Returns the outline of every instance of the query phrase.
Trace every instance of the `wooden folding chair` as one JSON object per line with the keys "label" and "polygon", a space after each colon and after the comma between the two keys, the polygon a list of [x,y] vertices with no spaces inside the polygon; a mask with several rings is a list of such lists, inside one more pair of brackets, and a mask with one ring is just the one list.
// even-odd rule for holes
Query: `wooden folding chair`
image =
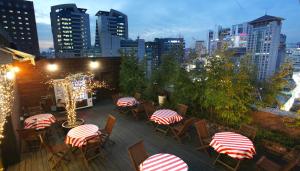
{"label": "wooden folding chair", "polygon": [[113,104],[116,105],[118,100],[120,97],[120,95],[118,94],[113,94],[112,96]]}
{"label": "wooden folding chair", "polygon": [[146,101],[141,105],[143,105],[146,116],[146,119],[149,121],[150,118],[155,111],[156,109],[153,103],[154,102]]}
{"label": "wooden folding chair", "polygon": [[31,116],[38,114],[44,113],[44,111],[42,107],[40,106],[32,106],[27,108],[28,110],[28,115]]}
{"label": "wooden folding chair", "polygon": [[23,152],[23,147],[22,149],[23,144],[22,142],[25,142],[29,151],[35,150],[39,149],[39,151],[42,147],[42,145],[40,141],[39,135],[41,135],[43,138],[45,134],[45,131],[37,131],[37,130],[33,128],[31,129],[18,129],[17,131],[21,140],[21,151]]}
{"label": "wooden folding chair", "polygon": [[199,143],[200,141],[200,146],[195,149],[200,150],[201,150],[208,154],[210,157],[209,151],[208,153],[209,144],[211,141],[211,137],[208,130],[207,124],[205,120],[200,120],[198,121],[194,124],[194,125],[196,129],[198,135]]}
{"label": "wooden folding chair", "polygon": [[255,139],[257,130],[255,130],[257,129],[249,125],[243,124],[242,124],[239,130],[239,134],[240,133],[245,136],[249,138],[249,139],[253,141]]}
{"label": "wooden folding chair", "polygon": [[89,168],[88,166],[88,162],[100,156],[101,156],[101,145],[103,144],[101,136],[101,134],[98,135],[98,136],[91,138],[93,139],[88,139],[85,146],[81,147],[81,150],[80,148],[84,161],[84,162],[87,168]]}
{"label": "wooden folding chair", "polygon": [[137,92],[134,94],[134,98],[138,101],[142,100],[141,99],[141,94]]}
{"label": "wooden folding chair", "polygon": [[136,143],[128,148],[129,157],[133,166],[135,170],[135,171],[139,171],[140,169],[139,170],[139,165],[149,157],[149,156],[146,150],[145,149],[143,140],[140,140],[140,141]]}
{"label": "wooden folding chair", "polygon": [[109,141],[114,143],[110,138],[110,136],[113,130],[114,126],[116,122],[116,118],[114,116],[110,115],[109,115],[107,119],[107,120],[105,128],[100,130],[101,134],[100,137],[101,135],[102,146],[104,147],[107,142]]}
{"label": "wooden folding chair", "polygon": [[194,121],[195,123],[195,118],[190,118],[186,120],[182,125],[178,125],[174,127],[170,127],[171,130],[173,134],[177,141],[181,143],[183,141],[181,141],[183,137],[187,135],[187,131],[190,126],[193,125]]}
{"label": "wooden folding chair", "polygon": [[183,117],[186,118],[186,114],[188,107],[187,105],[181,104],[177,104],[176,109],[177,113]]}
{"label": "wooden folding chair", "polygon": [[264,156],[263,156],[257,161],[256,166],[256,170],[271,171],[289,171],[293,169],[298,163],[299,165],[300,160],[300,156],[298,156],[289,162],[285,165],[280,165],[270,160]]}
{"label": "wooden folding chair", "polygon": [[136,105],[136,106],[131,109],[131,112],[136,120],[138,120],[141,114],[143,114],[145,110],[144,109],[143,102],[140,102],[140,103]]}
{"label": "wooden folding chair", "polygon": [[59,163],[60,165],[62,161],[66,161],[69,162],[70,160],[66,158],[66,156],[70,150],[64,143],[60,144],[57,144],[53,146],[51,146],[46,143],[41,135],[39,135],[39,136],[41,143],[46,150],[47,150],[49,156],[48,159],[49,163],[50,161],[50,166],[52,170],[58,169],[56,168],[59,167]]}

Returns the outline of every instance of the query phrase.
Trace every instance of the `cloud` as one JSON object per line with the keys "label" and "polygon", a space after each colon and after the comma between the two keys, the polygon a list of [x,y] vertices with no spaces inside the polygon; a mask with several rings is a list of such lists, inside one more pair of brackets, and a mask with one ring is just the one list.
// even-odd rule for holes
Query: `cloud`
{"label": "cloud", "polygon": [[[206,40],[206,34],[209,29],[213,29],[217,25],[221,25],[225,27],[230,27],[235,24],[249,21],[261,16],[267,11],[269,15],[273,15],[282,17],[286,19],[283,23],[283,27],[282,32],[286,34],[288,41],[300,41],[300,33],[296,31],[300,28],[299,18],[300,14],[298,1],[294,0],[290,2],[269,0],[225,0],[215,0],[211,1],[203,0],[150,0],[117,0],[72,0],[72,3],[76,3],[77,7],[86,8],[89,15],[90,13],[90,25],[92,44],[94,43],[95,31],[95,13],[100,10],[116,9],[126,14],[129,20],[129,35],[132,39],[138,36],[147,40],[152,40],[156,37],[177,37],[181,35],[185,38],[187,46],[192,46],[195,39],[199,39]],[[70,0],[33,0],[35,5],[36,19],[38,26],[39,37],[41,41],[45,41],[52,42],[52,37],[50,23],[50,12],[51,6],[59,4],[70,3]]]}

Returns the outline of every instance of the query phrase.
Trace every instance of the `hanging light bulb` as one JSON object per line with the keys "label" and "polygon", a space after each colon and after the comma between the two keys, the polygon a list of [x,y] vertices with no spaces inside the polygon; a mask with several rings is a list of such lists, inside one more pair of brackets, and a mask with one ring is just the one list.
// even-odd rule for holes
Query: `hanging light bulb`
{"label": "hanging light bulb", "polygon": [[97,61],[91,61],[89,65],[91,69],[97,69],[99,66],[99,62]]}

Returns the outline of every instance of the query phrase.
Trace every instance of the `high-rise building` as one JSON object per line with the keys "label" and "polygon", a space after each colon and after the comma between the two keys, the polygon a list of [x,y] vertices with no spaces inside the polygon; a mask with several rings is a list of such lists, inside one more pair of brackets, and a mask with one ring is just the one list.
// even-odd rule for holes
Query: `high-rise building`
{"label": "high-rise building", "polygon": [[278,55],[276,63],[276,71],[279,71],[280,70],[280,66],[284,63],[286,55],[286,35],[282,34],[280,34],[280,39],[278,51]]}
{"label": "high-rise building", "polygon": [[243,23],[241,24],[233,25],[231,31],[231,37],[233,42],[232,43],[232,47],[237,48],[245,47],[245,48],[247,47],[248,31],[248,27],[249,27],[248,23]]}
{"label": "high-rise building", "polygon": [[212,49],[212,45],[214,40],[214,31],[213,30],[209,30],[208,33],[207,46],[208,54],[211,55],[212,55],[213,51]]}
{"label": "high-rise building", "polygon": [[249,31],[247,47],[247,52],[252,54],[252,58],[258,70],[257,78],[260,80],[264,80],[272,76],[276,71],[276,66],[278,55],[278,51],[280,44],[280,37],[282,22],[283,18],[265,15],[250,22],[249,23]]}
{"label": "high-rise building", "polygon": [[231,29],[229,28],[224,28],[221,26],[217,26],[213,32],[213,30],[209,30],[208,35],[208,54],[211,55],[215,53],[216,51],[221,50],[226,46],[231,46],[231,35],[230,37]]}
{"label": "high-rise building", "polygon": [[171,54],[172,52],[172,56],[174,56],[179,63],[183,63],[184,59],[184,55],[185,43],[183,38],[155,38],[153,42],[146,42],[145,45],[145,51],[148,63],[149,64],[151,64],[151,70],[153,70],[157,68],[160,65],[161,61],[161,57],[164,55]]}
{"label": "high-rise building", "polygon": [[144,39],[140,39],[138,38],[135,40],[121,40],[120,45],[120,50],[121,52],[126,54],[130,54],[134,52],[134,54],[139,60],[140,61],[144,59],[145,55],[145,43]]}
{"label": "high-rise building", "polygon": [[97,16],[96,25],[95,45],[95,49],[96,48],[100,49],[102,56],[119,56],[120,42],[121,40],[125,40],[128,39],[128,20],[126,15],[118,11],[112,9],[108,12],[109,11],[98,11],[96,15]]}
{"label": "high-rise building", "polygon": [[206,50],[205,41],[203,40],[198,40],[200,41],[196,41],[195,44],[195,52],[197,53],[198,57],[200,57],[206,54]]}
{"label": "high-rise building", "polygon": [[145,42],[145,50],[147,62],[147,73],[150,73],[147,75],[150,75],[152,70],[153,70],[158,67],[159,63],[159,56],[158,51],[159,47],[158,42]]}
{"label": "high-rise building", "polygon": [[75,57],[80,57],[82,54],[82,52],[91,47],[90,25],[89,20],[89,14],[86,13],[87,9],[79,8],[74,4],[62,4],[60,5],[52,6],[50,14],[51,19],[51,23],[53,38],[55,53],[56,57],[62,58]]}
{"label": "high-rise building", "polygon": [[33,3],[32,1],[18,0],[0,0],[0,26],[8,35],[12,40],[18,50],[23,51],[27,53],[39,56],[39,48],[37,32],[36,25],[35,15]]}

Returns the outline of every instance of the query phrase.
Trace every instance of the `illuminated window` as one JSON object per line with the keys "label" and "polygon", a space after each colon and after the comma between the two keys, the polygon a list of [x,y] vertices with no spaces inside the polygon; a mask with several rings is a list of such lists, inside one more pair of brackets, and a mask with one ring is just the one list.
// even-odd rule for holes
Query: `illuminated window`
{"label": "illuminated window", "polygon": [[24,12],[24,14],[28,14],[28,12]]}
{"label": "illuminated window", "polygon": [[9,10],[10,13],[13,13],[13,10]]}

